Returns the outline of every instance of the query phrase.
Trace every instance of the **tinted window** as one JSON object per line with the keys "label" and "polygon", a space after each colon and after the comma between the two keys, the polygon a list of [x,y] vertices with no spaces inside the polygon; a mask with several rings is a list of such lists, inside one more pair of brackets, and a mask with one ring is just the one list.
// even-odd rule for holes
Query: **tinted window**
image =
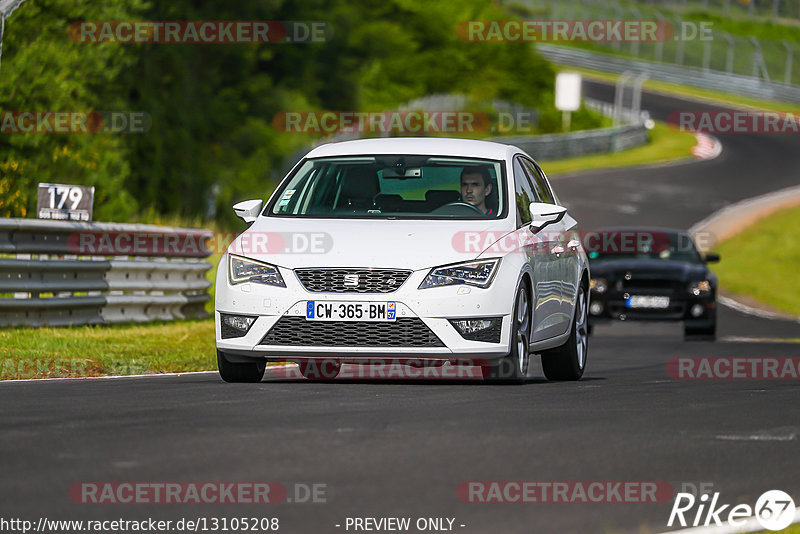
{"label": "tinted window", "polygon": [[[455,218],[459,219],[500,218],[508,211],[503,205],[505,182],[502,162],[475,158],[400,154],[395,155],[343,156],[307,160],[286,180],[275,194],[263,213],[280,216],[297,216],[331,218],[407,218],[424,219]],[[466,197],[462,199],[462,173],[465,177],[477,175],[480,183],[469,190]]]}
{"label": "tinted window", "polygon": [[515,195],[517,207],[518,217],[522,224],[530,223],[531,219],[529,210],[529,206],[531,202],[537,201],[537,198],[533,191],[531,184],[520,162],[520,158],[515,158],[513,167],[514,171],[515,189]]}
{"label": "tinted window", "polygon": [[556,204],[546,180],[541,170],[531,161],[522,157],[522,161],[525,168],[532,180],[535,192],[540,202]]}

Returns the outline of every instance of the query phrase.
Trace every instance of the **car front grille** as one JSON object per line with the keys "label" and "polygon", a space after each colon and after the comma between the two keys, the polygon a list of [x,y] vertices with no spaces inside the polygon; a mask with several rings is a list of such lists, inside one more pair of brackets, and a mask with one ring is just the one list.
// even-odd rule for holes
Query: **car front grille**
{"label": "car front grille", "polygon": [[687,284],[667,279],[635,279],[621,281],[619,290],[634,294],[668,295],[679,290]]}
{"label": "car front grille", "polygon": [[391,269],[364,269],[334,268],[332,269],[299,269],[294,272],[302,284],[309,292],[358,293],[388,293],[396,291],[407,279],[411,275],[411,271]]}
{"label": "car front grille", "polygon": [[338,321],[310,321],[301,316],[283,316],[261,340],[261,345],[305,346],[314,347],[444,347],[441,341],[420,318],[399,318],[392,322],[374,322],[358,321],[354,322]]}

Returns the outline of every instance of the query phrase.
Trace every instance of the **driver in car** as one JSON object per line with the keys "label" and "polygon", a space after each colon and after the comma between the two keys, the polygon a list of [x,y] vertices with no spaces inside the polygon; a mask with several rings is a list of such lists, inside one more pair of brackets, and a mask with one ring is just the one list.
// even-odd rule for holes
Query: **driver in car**
{"label": "driver in car", "polygon": [[462,172],[460,177],[461,191],[461,197],[464,202],[468,203],[482,211],[485,215],[490,216],[494,215],[494,210],[486,206],[486,198],[491,194],[492,190],[491,178],[487,167],[476,166],[474,167],[465,167]]}

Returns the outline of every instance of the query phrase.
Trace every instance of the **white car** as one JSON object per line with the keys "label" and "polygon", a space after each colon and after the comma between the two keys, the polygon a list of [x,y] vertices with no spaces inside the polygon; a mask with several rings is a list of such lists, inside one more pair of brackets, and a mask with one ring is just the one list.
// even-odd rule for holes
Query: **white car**
{"label": "white car", "polygon": [[228,382],[260,382],[268,361],[296,362],[306,378],[334,378],[343,362],[366,364],[389,360],[419,365],[481,365],[486,378],[520,382],[527,376],[530,354],[541,354],[544,373],[551,380],[578,380],[583,374],[587,357],[587,315],[590,277],[588,263],[573,219],[561,206],[544,173],[529,155],[514,146],[482,141],[433,138],[383,138],[328,144],[315,148],[289,172],[264,207],[261,200],[242,201],[233,209],[250,227],[229,246],[218,267],[215,296],[216,345],[220,376]]}

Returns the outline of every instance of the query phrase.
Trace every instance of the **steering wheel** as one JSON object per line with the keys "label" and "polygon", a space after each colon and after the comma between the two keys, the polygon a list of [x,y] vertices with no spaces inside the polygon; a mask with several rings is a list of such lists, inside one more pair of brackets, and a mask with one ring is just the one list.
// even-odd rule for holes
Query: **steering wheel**
{"label": "steering wheel", "polygon": [[[481,216],[485,216],[484,212],[475,206],[471,204],[461,201],[456,201],[445,204],[434,210],[430,213],[439,214],[448,214],[449,212],[453,212],[453,208],[468,208],[472,211],[481,215]],[[457,212],[460,210],[456,209],[455,211]]]}

